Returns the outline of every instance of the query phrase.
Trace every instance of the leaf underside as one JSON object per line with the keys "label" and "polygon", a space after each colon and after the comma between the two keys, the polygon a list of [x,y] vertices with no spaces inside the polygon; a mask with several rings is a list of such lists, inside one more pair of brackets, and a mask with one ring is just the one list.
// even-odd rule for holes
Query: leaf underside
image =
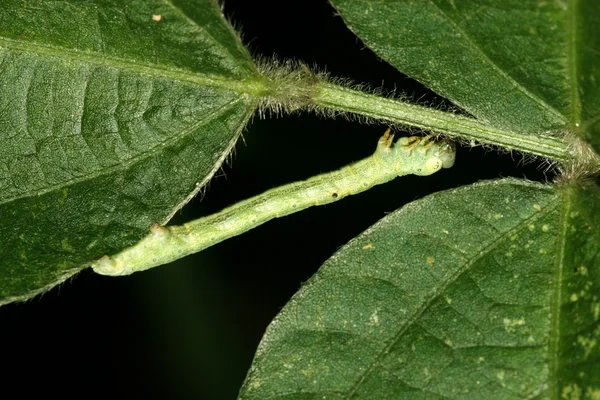
{"label": "leaf underside", "polygon": [[231,149],[254,108],[256,99],[243,90],[252,86],[257,74],[251,59],[233,30],[224,19],[216,1],[105,0],[60,2],[7,0],[2,2],[0,15],[0,149],[0,231],[0,304],[29,297],[58,283],[79,270],[88,262],[132,244],[146,233],[151,224],[164,222],[206,184]]}
{"label": "leaf underside", "polygon": [[454,398],[493,399],[560,398],[565,392],[600,394],[600,354],[597,343],[600,330],[598,247],[600,235],[597,205],[590,209],[589,204],[600,204],[600,194],[596,188],[574,186],[556,187],[507,178],[438,193],[412,203],[391,214],[346,245],[325,264],[290,301],[266,331],[239,399],[425,399]]}

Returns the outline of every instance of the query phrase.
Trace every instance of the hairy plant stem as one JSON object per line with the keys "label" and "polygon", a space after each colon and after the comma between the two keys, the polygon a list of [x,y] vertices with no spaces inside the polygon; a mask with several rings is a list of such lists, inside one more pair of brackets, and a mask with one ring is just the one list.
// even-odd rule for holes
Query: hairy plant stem
{"label": "hairy plant stem", "polygon": [[337,111],[356,114],[378,120],[384,120],[403,125],[440,133],[460,139],[498,146],[508,150],[514,150],[563,163],[569,163],[575,156],[571,151],[568,143],[560,137],[541,134],[527,134],[495,128],[472,118],[409,103],[364,92],[319,79],[313,85],[310,93],[311,103],[319,109],[324,108]]}

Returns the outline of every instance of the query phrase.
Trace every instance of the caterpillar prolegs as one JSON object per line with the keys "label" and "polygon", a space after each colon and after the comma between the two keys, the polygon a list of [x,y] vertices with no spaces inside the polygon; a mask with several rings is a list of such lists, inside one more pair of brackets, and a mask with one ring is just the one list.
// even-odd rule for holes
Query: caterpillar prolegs
{"label": "caterpillar prolegs", "polygon": [[233,205],[215,214],[189,222],[180,226],[153,226],[150,233],[139,242],[113,256],[104,256],[92,265],[94,271],[100,274],[113,276],[126,275],[168,263],[211,246],[224,240],[240,234],[277,217],[281,217],[313,206],[327,204],[341,199],[347,196],[365,191],[373,186],[387,182],[397,177],[410,174],[421,175],[429,175],[453,165],[455,160],[455,149],[453,144],[443,141],[435,141],[430,137],[403,137],[393,144],[393,136],[388,129],[378,142],[376,150],[372,156],[332,172],[319,175],[306,180],[285,185]]}

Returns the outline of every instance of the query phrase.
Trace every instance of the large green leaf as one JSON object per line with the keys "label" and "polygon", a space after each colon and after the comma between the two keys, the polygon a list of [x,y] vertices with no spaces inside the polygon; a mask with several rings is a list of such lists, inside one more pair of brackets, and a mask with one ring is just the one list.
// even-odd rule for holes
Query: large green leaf
{"label": "large green leaf", "polygon": [[600,136],[592,134],[600,129],[600,54],[597,50],[600,46],[600,2],[595,0],[551,1],[525,0],[434,0],[429,1],[407,0],[330,0],[351,30],[381,57],[400,70],[451,100],[474,116],[495,126],[526,133],[534,132],[571,130],[592,143],[596,149],[600,149]]}
{"label": "large green leaf", "polygon": [[410,204],[390,215],[353,240],[330,259],[289,302],[267,330],[241,392],[240,399],[412,399],[469,398],[475,399],[594,398],[600,393],[600,297],[600,254],[597,249],[600,242],[600,193],[596,187],[543,185],[514,179],[485,182],[436,194]]}
{"label": "large green leaf", "polygon": [[143,236],[152,223],[164,222],[207,182],[229,152],[254,108],[259,79],[251,59],[233,30],[224,19],[216,0],[82,0],[76,1],[4,0],[0,8],[0,216],[0,303],[28,297],[65,279],[79,270],[83,263],[118,251]]}

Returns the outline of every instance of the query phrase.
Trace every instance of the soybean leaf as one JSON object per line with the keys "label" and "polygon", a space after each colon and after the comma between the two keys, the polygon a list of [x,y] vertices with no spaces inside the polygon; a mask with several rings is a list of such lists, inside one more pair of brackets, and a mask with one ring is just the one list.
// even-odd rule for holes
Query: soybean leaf
{"label": "soybean leaf", "polygon": [[444,96],[477,118],[493,125],[525,133],[550,131],[557,132],[570,131],[592,143],[596,150],[600,150],[600,113],[600,80],[597,75],[600,62],[600,33],[597,27],[600,22],[600,3],[595,0],[570,1],[502,0],[442,0],[422,1],[400,0],[331,0],[349,28],[369,47],[390,64]]}
{"label": "soybean leaf", "polygon": [[114,253],[142,237],[152,223],[163,223],[205,185],[231,149],[255,106],[258,76],[251,58],[223,16],[216,0],[135,0],[131,1],[109,0],[48,1],[44,0],[5,0],[0,8],[0,214],[0,304],[29,297],[62,281],[81,269],[86,263],[107,253]]}
{"label": "soybean leaf", "polygon": [[485,182],[436,194],[414,202],[388,216],[341,248],[298,292],[270,325],[259,347],[239,399],[421,399],[466,398],[481,399],[576,398],[576,394],[593,398],[600,389],[600,348],[597,343],[600,332],[599,210],[600,193],[596,187],[573,185],[553,186],[512,179]]}

